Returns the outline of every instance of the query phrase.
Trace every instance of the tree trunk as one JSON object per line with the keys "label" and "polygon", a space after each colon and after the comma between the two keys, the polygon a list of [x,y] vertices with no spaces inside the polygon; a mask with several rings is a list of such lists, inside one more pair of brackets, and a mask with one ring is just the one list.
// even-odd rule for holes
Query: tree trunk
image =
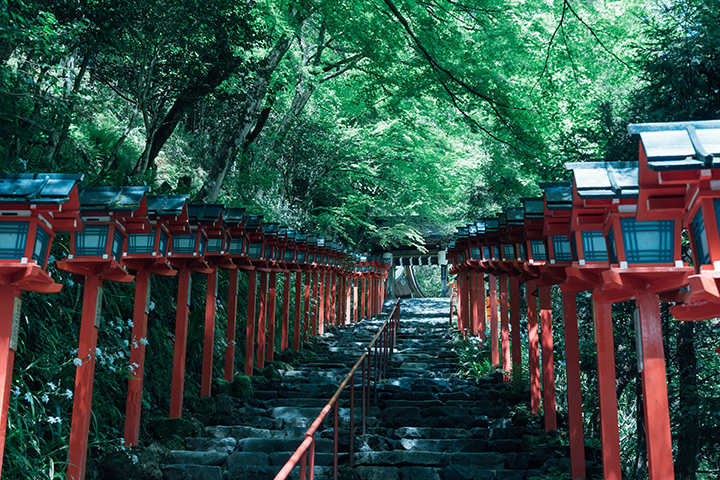
{"label": "tree trunk", "polygon": [[282,59],[289,49],[291,42],[291,37],[284,33],[277,41],[257,71],[257,76],[243,108],[239,125],[234,129],[233,133],[226,136],[210,168],[207,180],[198,194],[197,200],[206,203],[213,203],[218,199],[223,182],[236,157],[237,152],[243,147],[260,111],[268,89],[269,82]]}
{"label": "tree trunk", "polygon": [[677,350],[679,373],[679,400],[680,412],[682,420],[679,424],[676,437],[677,443],[677,454],[675,466],[675,475],[678,480],[695,480],[698,467],[698,451],[699,447],[698,434],[699,426],[697,408],[699,402],[697,388],[697,361],[694,342],[694,322],[679,322],[678,329]]}

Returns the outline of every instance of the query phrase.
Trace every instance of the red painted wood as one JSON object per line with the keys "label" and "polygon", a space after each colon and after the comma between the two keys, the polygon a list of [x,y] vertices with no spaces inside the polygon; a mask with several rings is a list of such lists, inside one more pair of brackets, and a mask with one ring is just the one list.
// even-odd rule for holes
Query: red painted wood
{"label": "red painted wood", "polygon": [[576,298],[576,294],[572,292],[563,292],[564,331],[568,406],[568,414],[571,466],[571,475],[573,480],[586,477],[582,409],[582,398],[580,368],[579,343]]}
{"label": "red painted wood", "polygon": [[539,286],[540,317],[541,321],[542,365],[543,399],[543,405],[545,425],[545,431],[557,430],[556,400],[555,395],[554,348],[552,325],[551,293],[550,286]]}
{"label": "red painted wood", "polygon": [[258,312],[257,335],[257,345],[256,360],[257,368],[260,369],[264,368],[265,358],[267,327],[267,294],[268,272],[264,271],[260,271],[260,278]]}
{"label": "red painted wood", "polygon": [[67,476],[68,480],[83,480],[85,475],[89,433],[96,354],[98,329],[95,325],[96,321],[96,314],[102,309],[98,307],[98,291],[102,284],[102,280],[95,275],[85,277],[82,314],[78,347],[78,360],[73,397],[73,407],[69,443]]}
{"label": "red painted wood", "polygon": [[206,295],[206,302],[204,332],[203,357],[201,383],[201,397],[207,396],[211,396],[211,389],[214,351],[214,337],[217,299],[216,295],[217,289],[218,271],[216,265],[208,276]]}
{"label": "red painted wood", "polygon": [[642,381],[643,392],[649,479],[654,480],[674,480],[674,473],[665,364],[663,344],[663,337],[660,313],[659,299],[657,293],[637,293],[636,301],[640,318],[643,368],[642,375]]}
{"label": "red painted wood", "polygon": [[337,273],[333,272],[332,274],[331,293],[330,297],[331,299],[330,320],[330,324],[334,326],[338,324],[336,314],[336,310],[338,306],[338,299],[337,301],[338,293],[338,277]]}
{"label": "red painted wood", "polygon": [[479,277],[480,273],[473,270],[470,274],[470,284],[469,288],[470,300],[471,331],[473,335],[477,335],[480,329],[480,309],[479,300],[480,292]]}
{"label": "red painted wood", "polygon": [[331,316],[332,284],[332,273],[326,273],[325,286],[325,315],[324,322],[326,326],[331,325]]}
{"label": "red painted wood", "polygon": [[253,371],[254,357],[255,320],[256,312],[256,306],[257,274],[256,270],[250,270],[248,273],[248,298],[247,317],[246,340],[245,371],[245,375],[252,376]]}
{"label": "red painted wood", "polygon": [[186,268],[181,268],[178,275],[179,281],[177,305],[174,348],[173,368],[169,418],[180,418],[182,415],[182,410],[184,391],[185,371],[187,336],[189,312],[191,271]]}
{"label": "red painted wood", "polygon": [[459,297],[458,308],[459,325],[458,326],[462,334],[467,335],[469,328],[469,303],[468,280],[468,276],[467,272],[460,272],[457,277],[458,283],[458,293]]}
{"label": "red painted wood", "polygon": [[506,372],[511,372],[512,368],[511,363],[510,334],[509,329],[509,315],[508,292],[508,280],[506,275],[502,275],[499,277],[500,287],[500,302],[501,324],[501,335],[502,357],[502,369]]}
{"label": "red painted wood", "polygon": [[616,387],[614,347],[612,316],[612,305],[593,301],[594,309],[595,334],[598,376],[598,397],[600,410],[603,474],[603,479],[621,480],[621,472]]}
{"label": "red painted wood", "polygon": [[519,280],[515,277],[510,277],[510,316],[512,348],[512,366],[513,378],[519,379],[522,371],[522,357],[521,346],[520,323],[520,315]]}
{"label": "red painted wood", "polygon": [[478,282],[479,294],[478,298],[479,314],[478,318],[479,322],[479,328],[478,332],[480,340],[483,344],[486,340],[487,333],[486,332],[487,317],[486,298],[486,293],[484,275],[482,272],[478,272]]}
{"label": "red painted wood", "polygon": [[318,327],[319,305],[320,292],[319,291],[319,280],[317,272],[313,272],[312,276],[313,278],[313,282],[312,293],[313,299],[311,304],[314,305],[314,309],[311,313],[312,329],[312,335],[315,336],[318,334]]}
{"label": "red painted wood", "polygon": [[290,272],[285,272],[283,284],[283,303],[281,325],[281,340],[280,351],[284,351],[288,348],[289,338],[289,304],[290,288],[291,276]]}
{"label": "red painted wood", "polygon": [[0,433],[0,472],[1,472],[7,427],[7,420],[9,405],[9,400],[14,362],[15,351],[10,348],[12,336],[13,318],[15,306],[15,301],[20,298],[21,290],[19,287],[11,285],[0,285],[0,314],[3,318],[0,322]]}
{"label": "red painted wood", "polygon": [[358,321],[358,285],[359,279],[354,279],[353,282],[353,321],[354,323]]}
{"label": "red painted wood", "polygon": [[489,275],[489,296],[490,318],[491,348],[491,365],[494,367],[500,366],[498,338],[498,319],[497,296],[496,286],[497,280],[494,275]]}
{"label": "red painted wood", "polygon": [[274,271],[269,274],[268,299],[267,328],[267,337],[266,360],[270,362],[274,361],[275,338],[276,316],[277,282],[277,275]]}
{"label": "red painted wood", "polygon": [[529,367],[531,406],[531,412],[536,415],[539,411],[541,393],[540,384],[540,373],[538,325],[537,299],[533,294],[536,287],[534,282],[527,282],[527,304],[528,312],[529,358],[528,363]]}
{"label": "red painted wood", "polygon": [[237,317],[238,278],[238,269],[234,268],[229,271],[228,311],[227,314],[227,327],[225,355],[224,378],[227,382],[232,382],[234,377],[235,345],[236,341]]}
{"label": "red painted wood", "polygon": [[303,331],[304,335],[304,340],[308,341],[311,328],[311,305],[310,301],[311,297],[311,274],[309,271],[305,273],[304,298],[304,327]]}
{"label": "red painted wood", "polygon": [[364,276],[360,279],[361,285],[361,313],[360,311],[361,319],[363,320],[367,319],[367,313],[366,306],[367,308],[366,296],[367,298],[366,291],[366,286],[367,280]]}
{"label": "red painted wood", "polygon": [[300,350],[300,345],[301,318],[302,310],[302,297],[303,293],[302,278],[302,272],[295,272],[295,301],[293,343],[294,350]]}
{"label": "red painted wood", "polygon": [[315,334],[324,334],[325,325],[326,325],[325,307],[326,301],[325,286],[326,282],[325,277],[325,273],[321,272],[318,275],[317,309],[317,316],[315,325],[316,325],[317,330]]}
{"label": "red painted wood", "polygon": [[135,277],[136,282],[133,315],[133,322],[129,360],[130,364],[133,368],[130,372],[128,379],[128,390],[126,404],[125,424],[124,435],[125,446],[138,445],[141,414],[141,405],[144,374],[145,344],[147,336],[147,303],[150,273],[144,270],[138,270]]}

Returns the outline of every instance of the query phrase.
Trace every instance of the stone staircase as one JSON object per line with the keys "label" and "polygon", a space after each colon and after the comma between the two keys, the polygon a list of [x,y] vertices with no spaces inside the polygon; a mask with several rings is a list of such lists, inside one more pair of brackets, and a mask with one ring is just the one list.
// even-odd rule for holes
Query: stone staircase
{"label": "stone staircase", "polygon": [[[551,478],[569,478],[569,462],[566,448],[536,427],[530,427],[526,416],[511,416],[508,408],[499,405],[500,393],[509,389],[492,377],[476,383],[458,378],[458,364],[452,349],[452,334],[448,326],[449,300],[403,300],[401,324],[387,380],[380,382],[370,403],[366,435],[361,435],[360,380],[356,375],[354,469],[348,467],[350,413],[348,388],[340,404],[340,478],[364,480],[434,480],[550,478],[547,472],[565,473]],[[241,406],[228,406],[226,414],[210,418],[202,436],[187,438],[185,450],[173,450],[162,473],[165,480],[187,480],[272,479],[303,439],[304,432],[326,403],[379,327],[381,320],[373,320],[330,330],[316,342],[316,358],[293,369],[281,370],[279,378],[255,387],[255,396]],[[330,414],[316,436],[316,478],[332,478],[333,429]],[[382,320],[392,305],[388,302]],[[297,478],[297,467],[291,478]]]}

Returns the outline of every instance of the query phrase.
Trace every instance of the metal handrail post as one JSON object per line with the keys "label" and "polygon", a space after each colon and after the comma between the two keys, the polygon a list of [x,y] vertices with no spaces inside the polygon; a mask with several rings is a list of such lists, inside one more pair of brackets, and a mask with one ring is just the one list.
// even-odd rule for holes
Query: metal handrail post
{"label": "metal handrail post", "polygon": [[355,390],[355,386],[354,379],[355,375],[353,374],[351,378],[350,397],[350,428],[349,451],[349,462],[350,468],[353,468],[354,458],[354,410]]}
{"label": "metal handrail post", "polygon": [[339,435],[339,400],[335,402],[334,411],[334,423],[333,452],[333,480],[337,480],[338,466]]}

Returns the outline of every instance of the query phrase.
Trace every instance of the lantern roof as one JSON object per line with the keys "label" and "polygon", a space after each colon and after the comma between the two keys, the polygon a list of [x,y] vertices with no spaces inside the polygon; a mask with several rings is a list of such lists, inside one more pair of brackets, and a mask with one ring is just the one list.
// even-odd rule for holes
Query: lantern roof
{"label": "lantern roof", "polygon": [[144,199],[145,195],[150,189],[150,187],[142,186],[131,186],[119,187],[114,186],[110,187],[88,187],[81,190],[79,195],[82,211],[103,211],[107,212],[116,211],[135,211],[141,209],[145,211],[141,213],[147,213],[146,205]]}
{"label": "lantern roof", "polygon": [[301,244],[305,244],[307,241],[307,234],[302,232],[297,232],[295,235],[295,243]]}
{"label": "lantern roof", "polygon": [[273,222],[268,222],[262,224],[263,235],[270,237],[277,237],[279,232],[279,223]]}
{"label": "lantern roof", "polygon": [[306,241],[308,246],[317,246],[318,242],[318,238],[315,236],[308,236]]}
{"label": "lantern roof", "polygon": [[317,246],[320,247],[324,247],[325,245],[325,237],[317,237]]}
{"label": "lantern roof", "polygon": [[246,215],[245,218],[245,225],[246,229],[251,230],[255,230],[261,228],[263,223],[263,215]]}
{"label": "lantern roof", "polygon": [[577,191],[580,198],[591,199],[636,198],[639,192],[638,181],[638,162],[624,162],[578,162],[565,164],[568,170],[572,170]]}
{"label": "lantern roof", "polygon": [[497,232],[499,227],[499,219],[497,218],[485,218],[483,221],[485,222],[485,226],[486,232]]}
{"label": "lantern roof", "polygon": [[467,226],[460,226],[462,227],[457,227],[457,236],[461,239],[467,239],[469,234],[469,230]]}
{"label": "lantern roof", "polygon": [[68,202],[77,184],[83,181],[83,174],[28,173],[5,173],[0,175],[0,203],[5,204],[63,204]]}
{"label": "lantern roof", "polygon": [[506,221],[508,226],[522,226],[524,223],[524,211],[523,207],[505,207],[505,211]]}
{"label": "lantern roof", "polygon": [[164,217],[169,216],[179,217],[184,215],[185,219],[187,219],[186,203],[190,195],[183,194],[178,195],[146,195],[146,200],[148,215],[155,216],[160,216]]}
{"label": "lantern roof", "polygon": [[480,235],[485,233],[486,226],[486,222],[483,220],[476,220],[475,224],[477,235]]}
{"label": "lantern roof", "polygon": [[655,123],[633,124],[628,125],[628,132],[632,135],[639,135],[643,145],[647,159],[649,169],[656,171],[681,170],[691,170],[720,167],[720,120]]}
{"label": "lantern roof", "polygon": [[236,227],[242,226],[244,221],[245,215],[245,208],[240,208],[232,207],[224,210],[222,214],[224,224]]}
{"label": "lantern roof", "polygon": [[544,217],[544,201],[542,197],[535,198],[522,198],[524,218],[529,219],[542,220]]}
{"label": "lantern roof", "polygon": [[548,210],[572,210],[572,205],[573,197],[572,182],[545,182],[538,185],[544,190],[544,200]]}
{"label": "lantern roof", "polygon": [[188,213],[189,219],[195,222],[207,222],[214,223],[220,221],[222,218],[222,214],[225,209],[224,204],[188,204]]}

